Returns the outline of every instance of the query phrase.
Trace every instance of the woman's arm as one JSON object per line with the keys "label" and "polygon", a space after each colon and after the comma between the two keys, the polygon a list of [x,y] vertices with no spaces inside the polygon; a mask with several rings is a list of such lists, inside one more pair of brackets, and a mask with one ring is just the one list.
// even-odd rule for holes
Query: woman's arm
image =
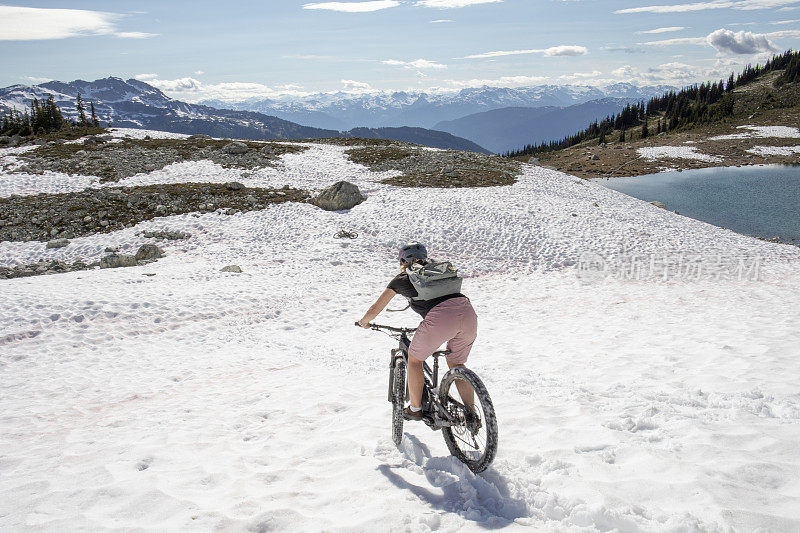
{"label": "woman's arm", "polygon": [[363,328],[368,329],[371,321],[380,314],[383,310],[397,293],[394,290],[387,288],[380,296],[374,304],[367,311],[362,319],[358,321],[359,325]]}

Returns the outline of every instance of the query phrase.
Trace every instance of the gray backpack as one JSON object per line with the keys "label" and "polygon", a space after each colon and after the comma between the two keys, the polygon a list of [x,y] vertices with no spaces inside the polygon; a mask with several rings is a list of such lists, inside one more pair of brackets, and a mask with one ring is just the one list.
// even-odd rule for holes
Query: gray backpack
{"label": "gray backpack", "polygon": [[444,296],[461,292],[462,279],[458,274],[456,269],[449,261],[439,261],[432,259],[428,259],[426,264],[415,263],[409,266],[406,271],[410,281],[418,293],[418,297],[410,298],[410,300],[421,301],[429,300]]}

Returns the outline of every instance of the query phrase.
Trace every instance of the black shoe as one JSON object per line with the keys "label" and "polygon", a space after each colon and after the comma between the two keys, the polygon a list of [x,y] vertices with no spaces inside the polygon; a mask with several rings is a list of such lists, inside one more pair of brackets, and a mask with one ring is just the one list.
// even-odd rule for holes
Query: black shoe
{"label": "black shoe", "polygon": [[405,420],[414,421],[418,421],[423,419],[423,410],[417,411],[412,411],[410,407],[405,407],[403,414]]}
{"label": "black shoe", "polygon": [[470,432],[474,434],[479,430],[481,426],[481,422],[480,417],[476,411],[468,406],[464,406],[466,425]]}

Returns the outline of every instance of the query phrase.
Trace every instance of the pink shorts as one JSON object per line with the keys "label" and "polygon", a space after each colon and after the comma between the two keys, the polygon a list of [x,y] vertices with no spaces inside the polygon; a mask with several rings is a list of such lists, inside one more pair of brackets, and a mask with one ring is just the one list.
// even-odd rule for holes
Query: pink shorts
{"label": "pink shorts", "polygon": [[445,342],[450,353],[447,357],[448,362],[455,364],[465,364],[477,335],[477,317],[468,297],[457,297],[446,300],[432,308],[420,324],[412,339],[409,350],[409,355],[419,360],[424,361]]}

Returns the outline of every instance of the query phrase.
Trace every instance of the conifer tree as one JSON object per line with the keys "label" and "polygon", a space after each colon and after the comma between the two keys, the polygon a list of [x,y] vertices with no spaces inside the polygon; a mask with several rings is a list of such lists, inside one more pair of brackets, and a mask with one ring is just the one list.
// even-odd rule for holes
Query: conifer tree
{"label": "conifer tree", "polygon": [[91,120],[91,124],[95,127],[99,127],[100,123],[95,111],[95,108],[93,102],[90,102]]}
{"label": "conifer tree", "polygon": [[648,137],[648,123],[646,119],[642,127],[641,134],[641,138],[644,139]]}
{"label": "conifer tree", "polygon": [[76,104],[79,118],[78,126],[85,127],[89,124],[89,122],[85,113],[85,107],[80,92],[77,96]]}

